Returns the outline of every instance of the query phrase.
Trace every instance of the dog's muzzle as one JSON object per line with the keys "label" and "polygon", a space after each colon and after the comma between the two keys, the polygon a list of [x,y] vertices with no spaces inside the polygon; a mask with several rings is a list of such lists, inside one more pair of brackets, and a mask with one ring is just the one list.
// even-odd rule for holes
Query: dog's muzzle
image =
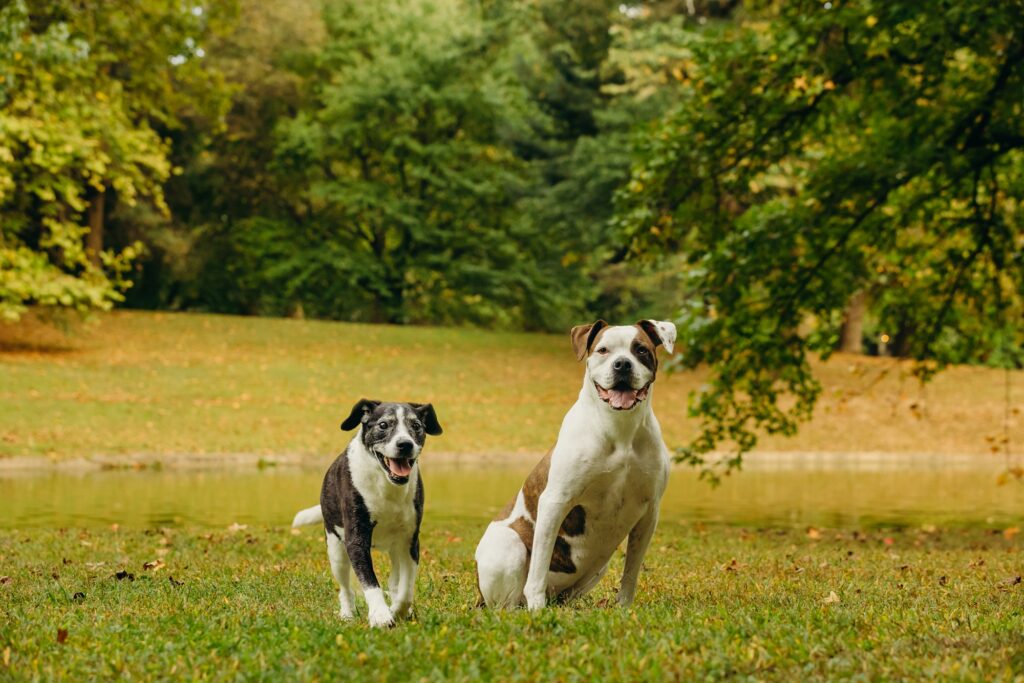
{"label": "dog's muzzle", "polygon": [[416,458],[390,458],[373,449],[372,451],[391,482],[400,485],[404,485],[408,483],[414,466],[416,462]]}
{"label": "dog's muzzle", "polygon": [[633,389],[627,385],[623,386],[620,385],[607,390],[595,381],[594,385],[600,399],[606,403],[615,410],[630,410],[647,398],[651,384],[650,382],[639,389]]}

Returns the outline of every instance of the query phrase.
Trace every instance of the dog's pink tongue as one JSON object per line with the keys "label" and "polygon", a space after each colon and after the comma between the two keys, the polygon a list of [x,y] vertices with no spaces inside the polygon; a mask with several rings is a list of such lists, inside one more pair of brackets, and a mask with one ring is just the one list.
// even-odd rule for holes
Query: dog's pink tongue
{"label": "dog's pink tongue", "polygon": [[618,390],[612,389],[608,391],[610,393],[609,402],[611,406],[617,409],[631,409],[637,400],[637,391],[633,390]]}
{"label": "dog's pink tongue", "polygon": [[397,460],[388,458],[387,461],[391,473],[396,476],[405,477],[410,475],[412,468],[412,463],[408,460]]}

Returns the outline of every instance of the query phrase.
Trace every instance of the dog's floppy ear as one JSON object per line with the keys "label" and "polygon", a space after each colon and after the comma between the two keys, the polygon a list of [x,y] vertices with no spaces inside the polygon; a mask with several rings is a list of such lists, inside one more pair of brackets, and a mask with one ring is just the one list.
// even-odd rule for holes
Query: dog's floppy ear
{"label": "dog's floppy ear", "polygon": [[592,344],[594,339],[603,328],[608,327],[608,323],[601,319],[586,325],[580,325],[573,327],[570,333],[573,347],[576,353],[578,361],[583,359],[587,354]]}
{"label": "dog's floppy ear", "polygon": [[379,406],[381,402],[374,400],[362,399],[353,406],[350,415],[341,423],[340,428],[345,431],[349,431],[359,426],[366,417]]}
{"label": "dog's floppy ear", "polygon": [[414,403],[410,404],[416,413],[418,418],[423,422],[426,434],[434,436],[440,435],[444,432],[439,422],[432,404],[418,404]]}
{"label": "dog's floppy ear", "polygon": [[669,321],[642,320],[635,323],[644,330],[656,345],[663,345],[667,352],[672,354],[677,335],[677,329],[675,324]]}

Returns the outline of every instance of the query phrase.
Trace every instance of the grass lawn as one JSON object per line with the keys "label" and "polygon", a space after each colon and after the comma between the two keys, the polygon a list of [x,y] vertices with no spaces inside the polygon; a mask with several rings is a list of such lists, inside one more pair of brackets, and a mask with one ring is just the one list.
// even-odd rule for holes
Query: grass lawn
{"label": "grass lawn", "polygon": [[[396,680],[599,680],[742,679],[807,680],[835,678],[1005,680],[1024,677],[1024,560],[1014,531],[912,529],[858,533],[811,530],[761,530],[663,523],[654,539],[633,609],[609,607],[621,568],[621,553],[598,588],[579,602],[538,613],[474,610],[475,588],[471,555],[483,523],[427,518],[416,618],[389,631],[371,631],[363,621],[339,621],[319,527],[295,532],[281,528],[0,532],[0,679],[213,678],[347,680],[352,676]],[[135,578],[116,579],[121,570]]]}
{"label": "grass lawn", "polygon": [[[185,314],[118,312],[100,317],[98,324],[79,326],[69,338],[33,322],[0,327],[0,458],[24,455],[70,457],[195,454],[325,455],[339,451],[345,440],[337,425],[359,397],[434,402],[446,433],[431,444],[431,452],[461,454],[542,453],[552,444],[562,417],[577,395],[583,371],[571,353],[568,335],[514,334],[462,329],[403,327]],[[794,439],[764,439],[764,450],[928,452],[991,456],[994,440],[1001,437],[1006,409],[1004,372],[978,368],[954,368],[922,390],[909,375],[909,366],[891,360],[840,355],[816,368],[826,390],[813,421]],[[695,431],[695,421],[686,416],[687,393],[700,384],[700,375],[691,373],[659,377],[654,400],[669,446],[683,444]],[[1024,396],[1024,372],[1012,374],[1011,441],[1024,438],[1020,410]]]}

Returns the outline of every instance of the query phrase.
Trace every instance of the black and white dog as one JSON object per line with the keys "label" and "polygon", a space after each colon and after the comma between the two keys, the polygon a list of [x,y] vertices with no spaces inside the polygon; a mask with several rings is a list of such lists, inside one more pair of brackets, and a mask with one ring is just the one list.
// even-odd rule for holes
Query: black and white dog
{"label": "black and white dog", "polygon": [[[340,616],[348,620],[354,616],[354,596],[349,584],[349,567],[353,569],[364,593],[368,609],[369,622],[372,627],[392,626],[397,618],[411,615],[419,555],[419,530],[423,512],[424,493],[417,460],[427,435],[441,435],[442,429],[431,404],[386,403],[364,399],[356,403],[340,428],[347,431],[360,427],[346,449],[327,470],[321,490],[321,504],[301,511],[294,518],[293,527],[323,521],[326,531],[328,555],[333,575],[339,586]],[[388,607],[372,564],[371,546],[389,553],[392,565],[388,584],[392,605]]]}

